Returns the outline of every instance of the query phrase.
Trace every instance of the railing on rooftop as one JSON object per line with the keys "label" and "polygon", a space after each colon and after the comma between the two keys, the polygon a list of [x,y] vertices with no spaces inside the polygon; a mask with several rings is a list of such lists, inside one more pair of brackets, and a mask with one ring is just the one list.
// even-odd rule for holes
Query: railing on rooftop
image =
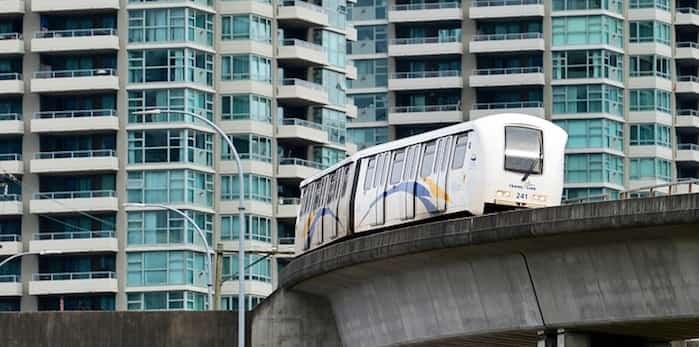
{"label": "railing on rooftop", "polygon": [[682,179],[660,184],[641,187],[620,192],[618,197],[621,199],[625,199],[641,197],[649,197],[673,195],[687,194],[699,192],[699,179],[695,178],[689,179]]}

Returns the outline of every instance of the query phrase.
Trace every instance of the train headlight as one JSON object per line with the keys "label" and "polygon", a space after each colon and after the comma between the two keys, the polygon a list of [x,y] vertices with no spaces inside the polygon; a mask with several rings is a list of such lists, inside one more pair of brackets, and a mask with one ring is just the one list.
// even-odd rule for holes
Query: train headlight
{"label": "train headlight", "polygon": [[540,202],[546,202],[547,198],[545,195],[536,195],[536,194],[532,196],[533,199]]}
{"label": "train headlight", "polygon": [[501,190],[497,190],[496,193],[497,196],[499,197],[503,197],[508,198],[512,196],[512,192],[508,191]]}

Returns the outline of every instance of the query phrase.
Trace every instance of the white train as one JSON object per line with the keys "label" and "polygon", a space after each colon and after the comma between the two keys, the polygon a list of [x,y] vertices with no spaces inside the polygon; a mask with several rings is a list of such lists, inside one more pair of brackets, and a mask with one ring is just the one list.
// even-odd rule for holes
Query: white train
{"label": "white train", "polygon": [[522,114],[499,114],[443,128],[362,150],[331,167],[301,182],[301,202],[296,224],[296,249],[299,254],[351,235],[378,230],[429,219],[462,215],[477,215],[503,209],[552,206],[560,204],[563,185],[564,150],[567,139],[566,132],[552,123],[542,119]]}

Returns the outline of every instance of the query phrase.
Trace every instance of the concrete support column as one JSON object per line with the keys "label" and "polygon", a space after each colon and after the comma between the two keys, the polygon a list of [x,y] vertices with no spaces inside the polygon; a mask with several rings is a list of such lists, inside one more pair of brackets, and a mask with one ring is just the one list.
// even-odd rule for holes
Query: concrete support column
{"label": "concrete support column", "polygon": [[591,339],[589,334],[568,332],[560,328],[557,332],[540,332],[537,347],[592,347]]}

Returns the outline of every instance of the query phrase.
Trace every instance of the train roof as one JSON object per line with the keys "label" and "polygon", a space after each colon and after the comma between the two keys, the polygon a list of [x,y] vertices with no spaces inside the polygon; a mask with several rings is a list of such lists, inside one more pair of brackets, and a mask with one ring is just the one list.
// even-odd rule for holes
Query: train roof
{"label": "train roof", "polygon": [[481,118],[471,121],[465,122],[426,132],[401,139],[373,146],[360,151],[325,169],[305,179],[300,183],[300,187],[303,187],[309,183],[329,173],[334,171],[338,168],[363,158],[395,149],[405,147],[416,143],[428,141],[432,139],[470,130],[477,126],[486,125],[489,123],[517,123],[534,125],[542,127],[554,124],[544,119],[526,114],[508,113],[502,113]]}

